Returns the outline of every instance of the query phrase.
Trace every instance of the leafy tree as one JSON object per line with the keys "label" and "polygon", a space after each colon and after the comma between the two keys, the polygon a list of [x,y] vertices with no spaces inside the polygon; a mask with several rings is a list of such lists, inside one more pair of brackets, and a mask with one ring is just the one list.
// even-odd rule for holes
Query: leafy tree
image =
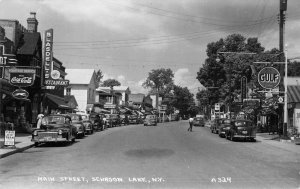
{"label": "leafy tree", "polygon": [[[250,38],[246,40],[246,38],[239,34],[233,34],[228,36],[224,39],[220,39],[219,41],[210,43],[207,46],[206,52],[208,57],[202,67],[197,74],[197,78],[201,84],[205,87],[213,87],[218,88],[213,91],[213,95],[209,95],[211,102],[227,102],[232,99],[240,93],[240,85],[241,77],[246,76],[248,81],[250,81],[253,75],[253,71],[256,66],[253,67],[252,64],[256,58],[255,56],[235,53],[222,54],[222,56],[218,55],[218,52],[249,52],[260,53],[264,51],[264,49],[258,41],[257,38]],[[220,62],[216,61],[216,57],[220,57]],[[198,99],[201,98],[202,92],[197,97]]]}
{"label": "leafy tree", "polygon": [[103,74],[101,70],[99,69],[96,73],[96,81],[98,84],[99,86],[101,82],[101,81],[103,78]]}
{"label": "leafy tree", "polygon": [[300,76],[300,62],[291,62],[293,63],[288,64],[288,76]]}
{"label": "leafy tree", "polygon": [[122,84],[120,82],[114,79],[108,79],[104,81],[102,85],[102,86],[107,87],[115,86],[119,86]]}
{"label": "leafy tree", "polygon": [[149,73],[148,77],[144,83],[143,82],[143,87],[145,88],[149,88],[152,90],[149,92],[158,92],[163,98],[165,95],[165,94],[169,93],[173,85],[173,81],[174,75],[173,71],[171,69],[167,69],[161,68],[163,69],[158,69],[152,70]]}
{"label": "leafy tree", "polygon": [[187,115],[193,113],[193,110],[191,109],[190,108],[195,105],[193,96],[194,96],[188,89],[187,87],[182,87],[174,85],[173,90],[174,90],[174,94],[172,102],[172,105],[179,110],[181,115]]}

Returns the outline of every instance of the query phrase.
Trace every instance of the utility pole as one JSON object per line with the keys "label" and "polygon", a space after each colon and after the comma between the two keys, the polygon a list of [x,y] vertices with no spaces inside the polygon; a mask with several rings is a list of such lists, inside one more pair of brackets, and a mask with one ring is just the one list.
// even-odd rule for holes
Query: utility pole
{"label": "utility pole", "polygon": [[[284,60],[282,59],[287,59],[287,55],[285,49],[285,44],[284,46],[285,40],[285,14],[287,10],[287,0],[278,0],[280,1],[280,5],[279,10],[280,10],[279,17],[279,49],[283,56],[281,60],[282,61]],[[287,107],[286,102],[283,108],[283,136],[287,136]],[[287,88],[287,84],[284,84],[284,80],[282,76],[281,84],[282,82],[281,86],[282,90],[284,88],[285,93],[285,97],[287,97]],[[287,68],[285,64],[285,66],[281,65],[280,68],[280,74],[283,75],[284,71],[287,79]],[[287,102],[287,98],[283,99]]]}

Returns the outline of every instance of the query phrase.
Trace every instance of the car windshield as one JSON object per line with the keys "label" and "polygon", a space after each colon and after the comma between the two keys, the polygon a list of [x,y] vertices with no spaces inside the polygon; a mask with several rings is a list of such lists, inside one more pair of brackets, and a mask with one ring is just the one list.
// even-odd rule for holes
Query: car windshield
{"label": "car windshield", "polygon": [[231,120],[224,120],[224,124],[230,124],[231,122]]}
{"label": "car windshield", "polygon": [[80,115],[71,115],[72,122],[73,121],[80,121]]}
{"label": "car windshield", "polygon": [[155,119],[155,116],[153,115],[147,115],[146,118],[149,119]]}
{"label": "car windshield", "polygon": [[83,120],[88,120],[88,116],[87,115],[83,115],[81,116]]}
{"label": "car windshield", "polygon": [[237,127],[246,127],[251,126],[251,122],[245,121],[237,121],[233,124]]}
{"label": "car windshield", "polygon": [[43,125],[52,124],[64,124],[65,122],[65,117],[63,116],[47,116],[42,119],[42,123]]}
{"label": "car windshield", "polygon": [[204,118],[196,117],[195,120],[200,121],[204,120],[202,119]]}

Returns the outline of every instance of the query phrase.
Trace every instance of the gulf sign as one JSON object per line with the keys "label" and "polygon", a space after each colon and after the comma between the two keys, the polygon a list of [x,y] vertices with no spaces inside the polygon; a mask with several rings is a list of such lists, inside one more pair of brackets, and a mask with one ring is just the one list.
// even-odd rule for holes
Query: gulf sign
{"label": "gulf sign", "polygon": [[258,74],[258,81],[261,86],[266,89],[273,89],[273,88],[277,87],[280,82],[280,74],[278,70],[272,67],[264,67]]}
{"label": "gulf sign", "polygon": [[53,67],[52,63],[53,59],[53,29],[49,29],[45,31],[45,35],[44,52],[44,84],[47,85],[45,81],[49,79],[53,79],[51,77],[51,72]]}

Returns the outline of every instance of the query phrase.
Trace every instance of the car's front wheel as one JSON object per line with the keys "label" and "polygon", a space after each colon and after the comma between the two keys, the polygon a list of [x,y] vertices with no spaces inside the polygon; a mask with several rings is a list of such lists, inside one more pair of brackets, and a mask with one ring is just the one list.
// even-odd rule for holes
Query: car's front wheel
{"label": "car's front wheel", "polygon": [[37,142],[35,142],[34,145],[36,147],[40,144]]}

